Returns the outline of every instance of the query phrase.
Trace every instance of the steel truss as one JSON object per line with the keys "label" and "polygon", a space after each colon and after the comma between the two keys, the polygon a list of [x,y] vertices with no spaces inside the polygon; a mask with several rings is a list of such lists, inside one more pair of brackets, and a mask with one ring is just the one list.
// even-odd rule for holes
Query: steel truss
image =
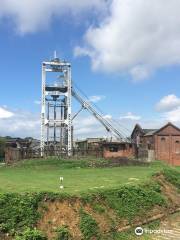
{"label": "steel truss", "polygon": [[[62,151],[63,150],[67,152],[70,157],[72,153],[72,128],[71,105],[71,95],[72,97],[71,88],[72,90],[71,81],[71,64],[62,60],[61,62],[59,58],[54,58],[53,60],[42,63],[42,96],[41,119],[41,156],[44,156],[45,150],[52,147]],[[47,73],[55,73],[60,74],[59,78],[62,80],[55,82],[51,81],[48,85],[47,77]]]}
{"label": "steel truss", "polygon": [[[73,136],[72,125],[72,121],[83,109],[87,109],[105,128],[109,132],[113,134],[118,139],[121,141],[127,141],[121,133],[117,128],[113,126],[111,122],[107,119],[92,106],[88,100],[84,100],[82,96],[72,87],[71,72],[71,64],[65,61],[61,61],[60,59],[55,56],[53,60],[49,61],[42,62],[42,96],[41,119],[41,156],[44,157],[46,149],[48,150],[52,148],[60,152],[65,151],[70,157],[72,154]],[[81,108],[72,118],[72,101],[72,96],[81,104]],[[61,75],[57,77],[61,80],[58,82],[52,82],[48,84],[47,77],[47,73],[56,73]]]}

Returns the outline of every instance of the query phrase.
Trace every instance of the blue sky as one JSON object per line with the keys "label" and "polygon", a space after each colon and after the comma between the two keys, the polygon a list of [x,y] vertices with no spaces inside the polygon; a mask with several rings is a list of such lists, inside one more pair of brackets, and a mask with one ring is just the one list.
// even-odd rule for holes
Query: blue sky
{"label": "blue sky", "polygon": [[[141,0],[131,0],[91,1],[81,0],[65,2],[64,0],[43,1],[27,0],[21,2],[17,0],[2,0],[0,11],[0,60],[1,72],[0,81],[1,85],[0,104],[0,135],[25,136],[39,137],[40,123],[39,124],[40,108],[39,102],[41,94],[41,62],[53,56],[53,51],[56,50],[60,58],[70,61],[72,65],[72,73],[73,81],[101,108],[105,115],[115,119],[126,128],[131,130],[135,123],[139,122],[144,127],[159,127],[167,122],[171,121],[180,126],[180,86],[179,82],[180,72],[180,32],[179,28],[180,18],[178,11],[180,4],[178,0],[174,0],[165,6],[162,0],[153,0],[148,4]],[[76,137],[99,136],[105,136],[105,130],[88,114],[82,113],[75,122]],[[79,105],[73,101],[73,112],[78,111]]]}

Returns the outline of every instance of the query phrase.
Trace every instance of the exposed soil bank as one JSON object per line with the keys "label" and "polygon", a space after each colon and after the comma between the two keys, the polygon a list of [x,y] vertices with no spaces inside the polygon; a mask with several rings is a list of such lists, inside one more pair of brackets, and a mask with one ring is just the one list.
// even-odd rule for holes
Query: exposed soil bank
{"label": "exposed soil bank", "polygon": [[[79,212],[82,209],[91,216],[97,222],[99,230],[102,236],[113,231],[117,231],[121,232],[136,226],[138,226],[149,223],[155,220],[163,218],[175,212],[180,210],[180,195],[178,189],[172,184],[166,180],[164,176],[162,174],[154,176],[154,180],[160,184],[161,191],[161,195],[166,199],[166,204],[161,206],[157,204],[147,211],[145,210],[143,214],[137,215],[130,219],[124,217],[120,217],[118,213],[115,209],[110,207],[105,199],[98,196],[87,202],[82,200],[81,198],[77,198],[62,200],[45,201],[39,210],[42,214],[42,217],[38,223],[36,227],[47,235],[49,239],[53,239],[56,235],[56,229],[61,226],[68,226],[69,232],[73,239],[84,239],[80,229],[80,221],[81,221]],[[143,213],[143,205],[141,210]],[[91,239],[97,239],[95,237]],[[127,202],[128,205],[128,199]]]}
{"label": "exposed soil bank", "polygon": [[5,240],[17,239],[20,240],[44,240],[48,239],[53,240],[79,240],[83,239],[88,240],[108,240],[129,239],[121,236],[128,234],[137,226],[141,226],[159,220],[161,221],[172,214],[180,210],[180,172],[168,168],[157,174],[147,181],[143,183],[138,183],[122,185],[114,189],[98,189],[75,196],[50,192],[28,193],[19,194],[15,193],[0,194],[0,239]]}

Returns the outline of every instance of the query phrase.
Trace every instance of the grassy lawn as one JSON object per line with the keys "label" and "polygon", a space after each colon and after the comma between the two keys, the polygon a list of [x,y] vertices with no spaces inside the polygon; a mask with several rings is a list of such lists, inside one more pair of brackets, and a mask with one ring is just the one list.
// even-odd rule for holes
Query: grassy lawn
{"label": "grassy lawn", "polygon": [[[113,188],[117,187],[122,184],[131,184],[138,183],[142,181],[146,180],[155,172],[160,170],[165,166],[157,162],[154,163],[149,166],[128,166],[124,167],[104,168],[88,168],[83,165],[81,161],[76,162],[74,161],[63,161],[52,159],[47,160],[29,160],[23,163],[16,166],[0,166],[0,192],[26,192],[51,191],[56,192],[63,191],[69,193],[76,193],[84,191],[92,190],[98,188]],[[59,177],[64,176],[64,190],[59,190],[60,182]]]}

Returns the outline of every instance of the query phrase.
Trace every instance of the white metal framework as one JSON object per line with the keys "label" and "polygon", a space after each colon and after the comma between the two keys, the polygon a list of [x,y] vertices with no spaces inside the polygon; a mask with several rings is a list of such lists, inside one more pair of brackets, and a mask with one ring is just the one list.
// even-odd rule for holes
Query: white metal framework
{"label": "white metal framework", "polygon": [[[42,63],[42,97],[41,120],[41,156],[44,156],[46,148],[48,150],[53,148],[53,150],[64,151],[68,152],[68,156],[71,156],[72,152],[72,129],[71,106],[71,95],[72,97],[71,88],[72,90],[71,81],[71,64],[65,61],[61,61],[60,59],[55,56],[51,61],[46,61]],[[54,76],[58,74],[54,80]]]}
{"label": "white metal framework", "polygon": [[[115,136],[120,141],[128,141],[124,137],[122,133],[115,127],[111,121],[107,119],[96,109],[91,105],[89,101],[84,99],[72,85],[71,74],[71,64],[65,61],[61,61],[55,54],[54,58],[50,61],[44,61],[42,64],[42,97],[41,120],[41,156],[44,156],[46,151],[52,150],[55,154],[64,152],[71,156],[72,154],[73,137],[72,124],[73,119],[81,112],[81,110],[85,109],[97,119],[105,128],[109,132]],[[81,105],[81,109],[72,117],[72,102],[71,104],[72,95]],[[51,75],[49,80],[48,75]]]}

